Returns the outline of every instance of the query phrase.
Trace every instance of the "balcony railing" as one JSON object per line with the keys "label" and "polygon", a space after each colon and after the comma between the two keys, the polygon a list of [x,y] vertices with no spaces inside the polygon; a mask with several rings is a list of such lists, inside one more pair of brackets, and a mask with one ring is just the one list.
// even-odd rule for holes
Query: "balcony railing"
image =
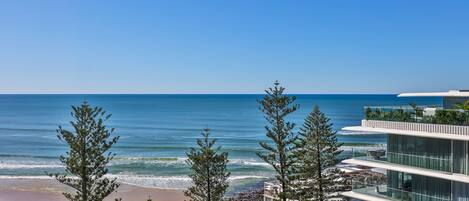
{"label": "balcony railing", "polygon": [[448,172],[448,173],[452,172],[452,167],[453,161],[449,158],[443,158],[428,156],[416,155],[412,154],[389,152],[384,151],[386,150],[377,150],[365,151],[353,151],[352,155],[355,159],[364,160],[383,163],[403,165],[434,170]]}
{"label": "balcony railing", "polygon": [[352,191],[355,192],[368,195],[392,200],[409,201],[415,200],[436,201],[450,201],[450,198],[445,198],[428,195],[423,194],[404,190],[400,189],[392,188],[383,183],[367,182],[352,180]]}
{"label": "balcony railing", "polygon": [[441,124],[452,125],[469,126],[469,111],[460,109],[444,109],[440,107],[418,106],[368,106],[364,108],[365,118],[367,120],[389,121],[402,122],[426,123],[429,124]]}
{"label": "balcony railing", "polygon": [[448,125],[438,124],[423,123],[403,122],[386,121],[380,120],[362,120],[362,127],[379,128],[386,129],[401,130],[421,132],[430,133],[441,133],[459,135],[469,136],[469,126]]}
{"label": "balcony railing", "polygon": [[451,172],[452,168],[452,160],[449,158],[442,158],[426,156],[417,155],[400,153],[388,152],[387,153],[387,161],[391,163],[393,163],[410,166],[423,168],[447,172]]}

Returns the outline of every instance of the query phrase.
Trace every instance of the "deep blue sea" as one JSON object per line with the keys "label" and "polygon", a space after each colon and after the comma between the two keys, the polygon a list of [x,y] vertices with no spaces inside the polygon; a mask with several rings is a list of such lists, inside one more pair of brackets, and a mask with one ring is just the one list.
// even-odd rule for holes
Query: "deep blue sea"
{"label": "deep blue sea", "polygon": [[[32,177],[45,178],[45,172],[61,172],[63,168],[58,161],[58,156],[65,153],[67,146],[56,138],[56,130],[59,125],[69,128],[68,123],[71,119],[71,105],[77,105],[85,100],[94,106],[100,106],[113,115],[106,125],[116,128],[115,135],[121,135],[120,140],[112,150],[118,156],[111,163],[111,174],[118,177],[121,181],[137,185],[167,188],[181,188],[188,184],[185,152],[195,144],[195,139],[199,137],[202,129],[207,127],[212,130],[211,137],[218,139],[218,144],[228,151],[230,160],[229,168],[232,172],[232,179],[234,186],[240,186],[272,177],[272,170],[264,163],[258,159],[255,153],[260,151],[258,142],[266,140],[264,129],[265,121],[256,100],[261,99],[263,95],[0,95],[0,177]],[[370,105],[406,105],[411,102],[426,105],[436,105],[441,103],[441,98],[398,98],[394,95],[296,95],[300,109],[288,118],[299,126],[316,103],[324,113],[331,119],[335,129],[339,131],[338,136],[340,141],[352,146],[358,143],[385,144],[387,136],[341,132],[341,127],[359,125],[363,115],[363,107]]]}

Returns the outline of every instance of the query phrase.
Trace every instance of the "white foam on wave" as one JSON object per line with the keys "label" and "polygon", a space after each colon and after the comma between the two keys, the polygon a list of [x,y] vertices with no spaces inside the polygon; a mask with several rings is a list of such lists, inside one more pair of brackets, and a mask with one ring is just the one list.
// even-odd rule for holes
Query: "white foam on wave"
{"label": "white foam on wave", "polygon": [[[191,179],[187,176],[156,176],[134,175],[106,175],[106,177],[113,178],[117,178],[118,181],[125,184],[138,186],[141,187],[153,188],[172,189],[184,189],[188,188],[191,184]],[[53,178],[48,176],[4,176],[0,175],[0,179],[34,179],[49,180],[53,180]],[[239,180],[254,179],[266,179],[269,177],[250,175],[241,175],[237,176],[233,176],[229,177],[228,181],[235,182]]]}
{"label": "white foam on wave", "polygon": [[[186,165],[186,161],[187,159],[186,157],[170,158],[162,158],[142,157],[125,157],[120,158],[116,158],[115,160],[111,161],[110,165],[119,165],[135,163],[136,162],[150,164],[154,164],[175,165]],[[253,159],[229,159],[229,163],[227,164],[236,165],[258,166],[269,166],[269,164],[264,162],[261,162],[257,160]]]}
{"label": "white foam on wave", "polygon": [[[111,167],[115,165],[127,165],[135,163],[141,163],[162,166],[187,166],[186,160],[188,159],[183,157],[175,158],[161,158],[129,157],[127,158],[117,158],[110,162],[109,164]],[[37,168],[44,169],[60,168],[64,168],[64,165],[60,164],[58,160],[56,161],[33,161],[35,162],[24,160],[6,160],[4,161],[0,161],[0,169],[33,169]],[[264,162],[259,161],[255,159],[230,159],[228,165],[255,166],[269,166],[269,164]]]}
{"label": "white foam on wave", "polygon": [[20,176],[0,175],[0,179],[39,179],[48,180],[48,179],[52,180],[54,178],[47,176]]}
{"label": "white foam on wave", "polygon": [[117,180],[122,183],[143,187],[155,188],[174,189],[184,189],[191,185],[191,180],[189,177],[185,176],[150,176],[128,175],[108,175],[111,177],[117,177]]}
{"label": "white foam on wave", "polygon": [[122,158],[117,158],[110,162],[110,165],[123,165],[135,163],[155,164],[158,165],[184,165],[187,163],[185,162],[187,158],[163,158],[143,157],[124,157]]}
{"label": "white foam on wave", "polygon": [[19,160],[7,159],[5,160],[0,160],[0,169],[34,169],[38,168],[39,169],[61,168],[65,167],[57,160],[58,161],[48,161],[46,160],[42,161],[25,159]]}
{"label": "white foam on wave", "polygon": [[63,165],[45,164],[16,164],[0,163],[0,169],[27,169],[44,168],[42,169],[51,168],[61,168],[65,167]]}
{"label": "white foam on wave", "polygon": [[[117,177],[119,182],[125,183],[130,185],[134,185],[142,187],[158,188],[171,189],[184,189],[188,188],[191,184],[191,179],[187,176],[152,176],[130,175],[109,175],[112,177]],[[269,178],[264,176],[250,175],[240,175],[238,176],[230,176],[228,179],[229,182],[235,182],[240,180],[255,179],[265,179]]]}
{"label": "white foam on wave", "polygon": [[266,179],[270,177],[263,176],[247,175],[241,175],[239,176],[233,176],[229,177],[229,179],[227,180],[232,181],[240,180],[249,179]]}
{"label": "white foam on wave", "polygon": [[245,165],[254,166],[270,166],[269,164],[264,162],[260,162],[256,160],[250,159],[230,159],[229,162],[229,164]]}

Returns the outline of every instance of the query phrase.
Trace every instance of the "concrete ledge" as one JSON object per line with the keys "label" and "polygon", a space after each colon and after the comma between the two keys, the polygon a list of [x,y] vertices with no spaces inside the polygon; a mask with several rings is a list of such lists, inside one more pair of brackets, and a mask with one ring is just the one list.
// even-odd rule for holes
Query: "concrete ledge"
{"label": "concrete ledge", "polygon": [[341,161],[344,163],[363,166],[377,168],[413,174],[432,177],[448,180],[461,182],[464,183],[469,183],[469,176],[462,174],[457,174],[446,172],[440,171],[421,168],[409,166],[390,163],[374,161],[364,160],[356,158],[350,159]]}
{"label": "concrete ledge", "polygon": [[385,199],[381,197],[377,197],[360,193],[355,192],[351,191],[346,191],[348,192],[343,192],[340,194],[346,197],[362,200],[369,201],[389,201],[392,199]]}
{"label": "concrete ledge", "polygon": [[[456,134],[437,132],[426,132],[420,131],[406,130],[405,127],[401,128],[397,127],[393,129],[389,128],[384,128],[377,126],[373,127],[361,126],[354,126],[350,127],[345,127],[341,130],[349,131],[353,131],[370,132],[374,133],[393,134],[410,136],[423,137],[432,138],[445,139],[454,140],[469,141],[469,132],[464,134]],[[395,122],[397,123],[401,123],[401,122]],[[406,123],[402,123],[403,124],[408,124]],[[419,123],[415,123],[413,124],[417,124]]]}

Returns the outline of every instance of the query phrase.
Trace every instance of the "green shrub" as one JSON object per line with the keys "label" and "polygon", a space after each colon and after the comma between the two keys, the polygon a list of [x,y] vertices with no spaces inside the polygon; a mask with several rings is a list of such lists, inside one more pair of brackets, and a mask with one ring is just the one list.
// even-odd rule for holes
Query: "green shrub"
{"label": "green shrub", "polygon": [[463,110],[436,110],[435,116],[423,116],[423,108],[419,107],[412,103],[413,110],[395,109],[388,111],[382,111],[380,108],[372,109],[368,106],[365,110],[365,116],[366,120],[377,120],[392,121],[409,122],[428,123],[437,124],[460,125],[469,126],[469,111]]}

